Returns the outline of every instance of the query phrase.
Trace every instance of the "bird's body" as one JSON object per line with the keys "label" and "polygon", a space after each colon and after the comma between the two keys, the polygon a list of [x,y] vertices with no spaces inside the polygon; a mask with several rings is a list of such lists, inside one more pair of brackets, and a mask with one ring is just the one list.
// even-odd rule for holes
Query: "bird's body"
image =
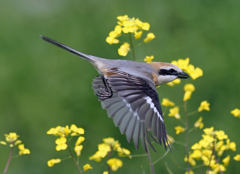
{"label": "bird's body", "polygon": [[151,143],[149,136],[155,141],[160,144],[163,143],[165,147],[169,145],[159,100],[155,87],[171,81],[177,78],[186,78],[189,76],[175,65],[169,63],[159,62],[148,63],[125,60],[111,60],[85,54],[53,40],[47,37],[41,36],[44,40],[60,47],[86,60],[92,64],[99,73],[101,77],[96,77],[93,81],[93,88],[95,94],[101,102],[103,108],[107,110],[108,117],[113,118],[114,124],[119,127],[122,134],[126,134],[127,140],[130,142],[132,138],[136,148],[139,148],[139,138],[144,149],[147,151],[147,144],[151,146],[155,150]]}

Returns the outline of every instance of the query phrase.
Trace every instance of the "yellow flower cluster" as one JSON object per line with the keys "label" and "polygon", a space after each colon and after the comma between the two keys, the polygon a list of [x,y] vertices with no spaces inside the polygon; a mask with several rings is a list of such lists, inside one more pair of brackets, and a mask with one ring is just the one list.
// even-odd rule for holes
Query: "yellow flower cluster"
{"label": "yellow flower cluster", "polygon": [[[74,124],[73,123],[70,127],[67,125],[64,127],[58,126],[47,131],[47,134],[53,135],[58,137],[55,141],[56,145],[56,149],[57,151],[64,150],[68,148],[68,142],[67,137],[69,136],[73,137],[74,136],[79,136],[75,144],[74,150],[77,156],[79,157],[83,148],[83,145],[80,144],[86,139],[82,136],[80,135],[84,134],[84,130],[83,128],[79,128]],[[60,159],[52,159],[48,161],[48,166],[51,167],[55,164],[58,163],[62,162],[61,161]]]}
{"label": "yellow flower cluster", "polygon": [[[134,38],[137,40],[141,38],[143,31],[143,30],[148,31],[150,27],[149,23],[140,21],[138,18],[129,18],[128,15],[123,15],[125,16],[119,16],[117,17],[118,21],[116,26],[115,26],[114,30],[110,32],[108,37],[106,38],[106,42],[112,45],[113,44],[118,44],[120,40],[116,39],[123,34],[121,33],[128,34],[134,34]],[[126,42],[122,44],[118,50],[118,54],[121,56],[126,56],[130,50],[130,44],[129,44]],[[145,43],[147,43],[151,41],[151,40],[155,38],[155,35],[152,33],[148,33],[146,38],[144,40]]]}
{"label": "yellow flower cluster", "polygon": [[23,145],[21,140],[18,140],[19,134],[18,136],[15,132],[11,132],[8,134],[4,134],[6,142],[4,141],[0,141],[0,144],[5,145],[9,144],[9,145],[12,149],[14,146],[18,146],[19,151],[19,155],[30,154],[30,150],[24,147],[24,143]]}
{"label": "yellow flower cluster", "polygon": [[[222,161],[223,163],[224,164],[220,164],[220,162],[216,160],[217,156],[220,157],[222,156],[224,151],[229,150],[236,151],[236,146],[235,142],[230,142],[230,140],[223,130],[216,131],[215,132],[213,127],[209,128],[203,129],[204,133],[202,136],[202,139],[197,143],[196,143],[190,148],[193,150],[189,155],[189,162],[192,166],[196,166],[196,161],[194,160],[198,160],[202,161],[205,166],[210,166],[212,171],[208,172],[214,174],[223,171],[221,172],[226,171],[226,167],[228,164],[230,160],[230,156],[225,157]],[[185,157],[183,161],[187,161],[187,157]]]}
{"label": "yellow flower cluster", "polygon": [[[130,155],[130,151],[127,149],[121,147],[120,143],[113,138],[109,137],[110,138],[105,138],[103,139],[103,143],[99,144],[98,145],[98,151],[93,155],[89,157],[90,160],[94,160],[97,162],[99,162],[105,157],[113,151],[117,151],[118,155],[118,156],[122,157],[126,157],[127,156],[131,157]],[[112,158],[108,160],[107,163],[111,169],[111,170],[115,171],[123,165],[121,160],[120,160],[116,158]]]}
{"label": "yellow flower cluster", "polygon": [[[186,60],[180,59],[176,61],[175,60],[171,62],[172,64],[176,65],[181,69],[190,75],[190,77],[194,80],[198,78],[203,75],[203,71],[199,67],[195,68],[194,65],[188,63],[190,62],[189,58],[184,59]],[[174,86],[174,84],[179,84],[181,80],[179,79],[177,79],[175,80],[166,84],[170,85],[168,86]]]}
{"label": "yellow flower cluster", "polygon": [[180,59],[177,61],[172,61],[171,63],[176,65],[181,69],[187,72],[193,80],[194,80],[203,75],[203,73],[202,69],[198,68],[200,67],[195,68],[192,64],[189,64],[189,58],[184,59],[186,60]]}

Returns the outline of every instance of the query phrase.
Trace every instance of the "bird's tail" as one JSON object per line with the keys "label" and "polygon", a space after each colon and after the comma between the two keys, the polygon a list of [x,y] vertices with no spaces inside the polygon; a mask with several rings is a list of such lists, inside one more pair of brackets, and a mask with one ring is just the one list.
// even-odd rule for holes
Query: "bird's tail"
{"label": "bird's tail", "polygon": [[44,36],[40,35],[41,38],[46,41],[59,47],[72,53],[75,55],[76,55],[88,61],[92,64],[94,65],[97,60],[95,60],[100,58],[94,56],[88,55],[76,50],[65,45],[54,40]]}

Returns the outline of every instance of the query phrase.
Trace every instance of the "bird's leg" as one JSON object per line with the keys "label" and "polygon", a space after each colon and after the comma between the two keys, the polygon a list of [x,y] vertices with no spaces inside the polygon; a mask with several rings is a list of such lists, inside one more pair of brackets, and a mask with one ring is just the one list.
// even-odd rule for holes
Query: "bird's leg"
{"label": "bird's leg", "polygon": [[100,100],[102,101],[106,99],[111,98],[113,94],[111,89],[103,75],[100,76],[102,80],[104,86],[100,86],[102,85],[98,86],[101,88],[101,91],[98,91],[97,94],[96,94],[99,99]]}

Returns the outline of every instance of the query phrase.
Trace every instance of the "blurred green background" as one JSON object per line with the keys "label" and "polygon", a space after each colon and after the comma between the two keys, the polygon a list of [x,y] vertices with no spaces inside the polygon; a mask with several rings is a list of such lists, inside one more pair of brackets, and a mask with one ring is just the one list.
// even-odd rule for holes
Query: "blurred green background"
{"label": "blurred green background", "polygon": [[[180,1],[158,0],[147,1],[127,0],[74,0],[70,1],[38,0],[9,0],[0,2],[0,134],[0,140],[4,140],[4,133],[17,132],[27,148],[31,149],[31,154],[22,156],[11,161],[8,173],[32,173],[36,174],[65,173],[78,173],[71,159],[62,162],[51,168],[47,167],[47,160],[54,158],[63,158],[69,155],[67,151],[55,151],[55,137],[45,134],[52,127],[70,125],[74,123],[78,126],[84,128],[86,138],[80,161],[81,166],[86,163],[90,163],[94,167],[88,173],[101,173],[106,169],[105,162],[100,164],[94,161],[89,161],[88,157],[95,153],[98,143],[102,142],[102,138],[111,136],[120,141],[123,147],[130,149],[133,154],[140,154],[144,153],[143,149],[135,150],[133,143],[128,143],[125,137],[107,116],[93,92],[91,85],[92,79],[98,75],[94,68],[87,62],[67,52],[45,42],[39,37],[40,34],[47,36],[85,53],[111,59],[122,59],[117,53],[118,45],[109,45],[104,41],[116,24],[117,16],[126,14],[132,17],[136,17],[145,22],[149,22],[151,26],[150,31],[156,35],[155,39],[149,43],[136,48],[137,59],[141,61],[147,55],[155,55],[155,61],[169,62],[182,58],[190,57],[190,63],[203,69],[204,75],[195,81],[189,79],[174,87],[164,86],[158,89],[160,100],[165,96],[178,104],[182,105],[183,86],[186,82],[195,84],[196,90],[188,104],[190,112],[197,109],[201,101],[206,100],[210,103],[211,112],[205,111],[189,118],[191,126],[201,115],[206,127],[214,126],[216,130],[224,130],[231,140],[237,143],[237,152],[229,151],[223,155],[231,154],[231,159],[226,173],[237,173],[240,169],[240,163],[232,159],[235,154],[240,153],[240,143],[239,132],[240,120],[231,115],[230,111],[240,106],[240,75],[239,71],[240,39],[239,34],[240,28],[239,15],[240,0],[225,1],[221,0],[184,0]],[[175,145],[176,150],[155,165],[156,173],[167,173],[165,165],[166,162],[173,173],[182,173],[186,171],[178,169],[171,159],[171,156],[175,158],[180,166],[187,167],[183,160],[185,149],[179,145]],[[124,166],[115,173],[143,173],[142,170],[149,174],[148,160],[146,156],[141,158],[123,159]],[[176,135],[173,127],[181,124],[174,119],[165,116],[167,132],[179,141],[184,141],[185,134]],[[9,147],[0,145],[0,171],[4,170],[9,154]],[[190,134],[190,146],[201,139],[202,130],[197,130]],[[152,152],[153,161],[163,155],[165,151],[162,146],[156,146],[158,153]],[[132,59],[130,53],[125,59]]]}

